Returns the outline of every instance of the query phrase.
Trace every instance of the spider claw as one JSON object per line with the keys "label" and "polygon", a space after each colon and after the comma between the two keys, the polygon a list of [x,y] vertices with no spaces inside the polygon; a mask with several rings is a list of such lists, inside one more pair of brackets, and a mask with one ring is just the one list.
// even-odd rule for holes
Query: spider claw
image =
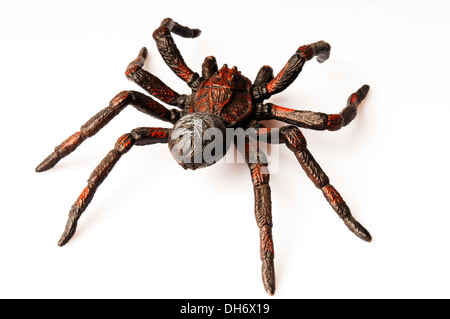
{"label": "spider claw", "polygon": [[134,60],[130,63],[129,64],[125,72],[126,77],[130,78],[132,76],[137,74],[137,71],[143,67],[146,60],[148,56],[148,51],[146,47],[142,47],[139,53],[135,60]]}
{"label": "spider claw", "polygon": [[54,151],[35,168],[35,171],[38,172],[42,172],[52,168],[53,167],[58,163],[61,158],[60,158],[58,154]]}
{"label": "spider claw", "polygon": [[274,295],[275,291],[275,273],[274,268],[273,259],[264,259],[262,265],[262,277],[265,291],[270,295]]}
{"label": "spider claw", "polygon": [[[58,242],[58,246],[64,246],[74,235],[76,231],[77,227],[77,223],[80,216],[83,210],[82,207],[78,206],[79,205],[74,204],[71,209],[69,213],[69,217],[65,227],[65,229],[59,241]],[[83,196],[85,194],[84,192],[79,196]]]}
{"label": "spider claw", "polygon": [[273,296],[275,293],[275,287],[274,283],[272,284],[273,283],[268,283],[264,285],[264,288],[267,293],[271,296]]}
{"label": "spider claw", "polygon": [[343,220],[347,227],[357,236],[363,240],[367,242],[371,242],[372,238],[369,232],[357,221],[352,217],[347,217],[349,218],[344,218]]}
{"label": "spider claw", "polygon": [[60,239],[58,242],[58,246],[62,247],[63,246],[72,238],[75,233],[77,226],[77,221],[72,219],[68,219],[70,220],[67,222],[65,230]]}
{"label": "spider claw", "polygon": [[366,84],[367,85],[363,85],[356,93],[360,101],[362,101],[367,95],[369,91],[370,87],[370,86]]}
{"label": "spider claw", "polygon": [[369,85],[364,85],[360,88],[354,93],[349,97],[348,102],[349,105],[353,105],[357,106],[364,100],[367,95],[369,91],[370,87]]}
{"label": "spider claw", "polygon": [[161,26],[167,27],[169,31],[182,37],[189,38],[193,38],[197,37],[201,34],[201,30],[199,29],[192,29],[188,27],[184,26],[181,25],[170,18],[166,18],[161,22]]}
{"label": "spider claw", "polygon": [[148,56],[148,51],[146,47],[142,47],[140,51],[137,58],[136,57],[136,62],[139,67],[143,67],[144,63]]}

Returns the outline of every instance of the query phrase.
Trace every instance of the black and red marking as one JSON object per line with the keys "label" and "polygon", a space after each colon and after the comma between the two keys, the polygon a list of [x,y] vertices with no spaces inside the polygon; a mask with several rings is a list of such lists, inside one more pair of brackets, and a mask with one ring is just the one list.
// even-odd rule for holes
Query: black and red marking
{"label": "black and red marking", "polygon": [[[244,157],[249,168],[253,186],[255,199],[255,216],[257,224],[260,230],[260,257],[262,262],[262,266],[261,270],[264,287],[267,293],[271,295],[275,294],[274,247],[272,233],[272,216],[271,193],[269,182],[270,178],[266,156],[259,147],[257,141],[247,136],[245,142]],[[263,134],[270,135],[270,131],[262,127],[254,127]],[[239,147],[238,150],[242,151]]]}
{"label": "black and red marking", "polygon": [[[96,114],[75,133],[65,140],[37,167],[35,171],[44,171],[54,166],[59,160],[72,152],[86,139],[94,135],[127,106],[131,105],[142,112],[161,120],[180,125],[178,120],[196,116],[205,119],[210,116],[216,119],[212,127],[220,126],[224,131],[227,127],[256,128],[258,137],[265,137],[268,143],[284,143],[295,155],[304,171],[317,188],[321,189],[326,199],[350,230],[365,241],[370,241],[371,237],[367,230],[355,220],[343,198],[330,183],[328,177],[313,157],[307,148],[306,140],[298,127],[319,130],[337,130],[349,124],[356,116],[358,107],[369,91],[369,86],[365,85],[347,99],[347,104],[339,114],[327,114],[318,112],[295,110],[269,103],[263,104],[264,100],[286,89],[298,76],[306,62],[314,57],[320,62],[327,60],[330,53],[330,45],[322,40],[308,45],[301,45],[275,77],[272,68],[266,65],[260,69],[253,84],[234,67],[230,69],[225,65],[219,70],[215,58],[211,56],[205,58],[201,70],[201,77],[187,66],[172,37],[172,33],[188,38],[198,37],[200,30],[183,26],[168,18],[163,20],[153,34],[158,49],[163,59],[176,75],[189,85],[192,90],[191,95],[180,95],[166,85],[157,77],[142,69],[148,53],[146,48],[141,49],[136,59],[128,65],[125,75],[154,97],[165,103],[184,109],[180,111],[167,108],[144,94],[134,91],[122,91],[113,98],[108,106]],[[274,249],[272,234],[271,192],[269,185],[269,175],[267,159],[258,147],[258,143],[247,136],[244,155],[250,171],[255,197],[255,216],[260,232],[260,254],[262,262],[262,276],[265,289],[270,295],[275,292]],[[78,220],[91,201],[99,185],[103,182],[119,159],[135,145],[147,145],[157,143],[168,143],[173,129],[141,127],[121,136],[112,149],[92,172],[85,187],[72,206],[69,215],[65,230],[58,244],[65,245],[75,233]],[[292,125],[273,129],[267,129],[257,121],[271,119],[279,120]],[[279,139],[272,138],[279,135]]]}
{"label": "black and red marking", "polygon": [[267,84],[266,88],[268,96],[282,92],[285,89],[297,78],[303,67],[306,61],[311,59],[316,55],[319,62],[324,62],[329,56],[330,48],[329,44],[323,41],[321,41],[314,43],[310,44],[299,47],[295,54],[289,59],[287,63],[279,73]]}
{"label": "black and red marking", "polygon": [[325,197],[335,211],[345,224],[355,235],[364,240],[370,242],[372,238],[369,232],[358,222],[355,219],[352,215],[349,208],[342,197],[334,187],[330,185],[328,176],[325,173],[309,151],[307,148],[294,152],[301,166],[311,180],[317,188],[321,189]]}
{"label": "black and red marking", "polygon": [[139,53],[137,58],[129,64],[125,72],[126,77],[136,83],[150,94],[160,100],[170,105],[184,107],[185,99],[179,94],[162,82],[159,78],[152,74],[146,71],[142,68],[146,59],[148,55],[147,49],[144,46]]}
{"label": "black and red marking", "polygon": [[174,123],[179,119],[179,111],[173,109],[169,110],[146,95],[136,91],[122,91],[113,98],[108,106],[96,114],[83,125],[80,130],[72,135],[55,148],[55,150],[41,163],[35,169],[38,173],[50,169],[55,165],[63,158],[72,152],[86,139],[94,135],[107,124],[128,105],[133,105],[137,110],[161,120]]}
{"label": "black and red marking", "polygon": [[363,85],[361,88],[354,93],[348,98],[347,105],[340,113],[340,114],[343,118],[342,126],[345,126],[349,124],[356,116],[357,112],[357,108],[367,95],[370,88],[369,85]]}
{"label": "black and red marking", "polygon": [[81,215],[85,210],[91,201],[97,189],[106,178],[121,156],[129,151],[133,145],[146,145],[158,143],[167,143],[171,129],[161,128],[152,128],[142,127],[134,130],[127,134],[122,135],[116,142],[114,147],[105,157],[94,170],[89,177],[87,186],[83,190],[72,206],[69,215],[65,230],[58,243],[59,247],[65,245],[72,237],[75,233],[77,227],[77,223]]}
{"label": "black and red marking", "polygon": [[[278,131],[279,137],[278,142],[283,143],[293,152],[302,168],[317,188],[321,189],[325,197],[335,211],[349,229],[357,236],[366,241],[371,241],[372,237],[369,233],[352,215],[349,208],[337,190],[331,185],[328,177],[307,148],[307,142],[299,128],[292,126],[284,126],[277,129],[268,130],[261,128],[257,131],[262,134],[266,134],[268,138],[267,141],[270,143],[275,142],[270,139],[270,135],[276,130]],[[251,165],[252,179],[255,183],[254,186],[259,185],[261,178],[258,169],[258,163]],[[266,181],[268,182],[268,176]]]}
{"label": "black and red marking", "polygon": [[343,121],[344,119],[342,115],[338,114],[331,114],[327,116],[327,124],[326,129],[332,131],[339,130],[343,125]]}
{"label": "black and red marking", "polygon": [[337,190],[333,186],[328,184],[321,188],[324,195],[327,200],[344,223],[349,229],[351,231],[360,238],[368,242],[370,242],[372,239],[371,235],[352,215],[349,208]]}
{"label": "black and red marking", "polygon": [[[190,110],[191,113],[198,112],[202,112],[211,113],[222,117],[229,126],[234,126],[244,122],[249,119],[253,112],[253,100],[251,94],[251,82],[238,71],[236,67],[230,68],[225,64],[221,69],[214,73],[208,78],[202,81],[194,95]],[[212,69],[215,68],[213,64]],[[211,73],[207,71],[206,74]]]}
{"label": "black and red marking", "polygon": [[349,124],[356,116],[357,108],[370,90],[368,85],[364,85],[356,92],[350,95],[346,107],[338,114],[326,114],[321,112],[317,112],[291,109],[270,103],[263,104],[259,102],[256,106],[256,113],[257,119],[262,120],[276,119],[299,127],[317,130],[326,130],[335,131]]}
{"label": "black and red marking", "polygon": [[[153,36],[156,42],[159,51],[163,59],[172,71],[180,78],[193,88],[195,87],[195,82],[199,79],[199,75],[191,70],[186,64],[171,35],[171,31],[183,37],[188,37],[186,30],[192,30],[184,26],[184,28],[177,24],[178,28],[175,28],[173,24],[171,29],[171,23],[166,20],[162,22],[160,27],[154,31]],[[199,33],[192,31],[192,33],[188,33],[193,37],[198,36]],[[180,30],[184,30],[185,32],[181,32]]]}

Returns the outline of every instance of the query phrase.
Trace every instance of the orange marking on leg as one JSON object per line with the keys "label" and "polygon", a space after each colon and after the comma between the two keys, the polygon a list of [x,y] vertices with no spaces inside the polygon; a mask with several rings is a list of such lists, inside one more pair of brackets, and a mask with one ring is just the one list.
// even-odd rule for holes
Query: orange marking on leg
{"label": "orange marking on leg", "polygon": [[125,148],[127,148],[131,143],[131,141],[129,140],[122,146]]}
{"label": "orange marking on leg", "polygon": [[148,135],[149,133],[149,137],[154,138],[165,138],[167,137],[167,133],[165,129],[160,127],[155,127],[157,128],[149,128]]}
{"label": "orange marking on leg", "polygon": [[82,132],[76,132],[68,138],[63,142],[62,147],[63,149],[67,148],[71,146],[78,141],[79,137],[81,133]]}
{"label": "orange marking on leg", "polygon": [[130,64],[126,70],[125,75],[128,77],[132,74],[136,72],[139,68],[140,67],[136,64],[138,63],[133,63],[131,64]]}
{"label": "orange marking on leg", "polygon": [[265,250],[271,252],[269,253],[274,254],[273,244],[270,238],[269,237],[268,233],[266,236],[266,241]]}
{"label": "orange marking on leg", "polygon": [[129,97],[129,93],[127,91],[123,91],[118,94],[112,99],[111,103],[113,106],[117,106],[124,101]]}
{"label": "orange marking on leg", "polygon": [[276,87],[279,82],[281,78],[285,72],[288,65],[287,63],[284,68],[280,71],[274,79],[270,81],[266,87],[267,92],[270,94],[271,94],[275,91]]}
{"label": "orange marking on leg", "polygon": [[298,53],[301,57],[306,59],[309,60],[314,56],[314,51],[311,45],[304,45],[300,47],[299,47],[297,51],[297,55]]}
{"label": "orange marking on leg", "polygon": [[273,104],[272,107],[272,113],[277,116],[283,116],[283,114],[287,114],[291,113],[296,110],[287,108]]}
{"label": "orange marking on leg", "polygon": [[342,197],[334,187],[330,185],[326,186],[325,185],[325,190],[328,197],[333,204],[340,204],[344,202],[343,198]]}
{"label": "orange marking on leg", "polygon": [[267,167],[264,163],[263,165],[259,164],[253,164],[255,165],[251,170],[251,174],[253,185],[255,186],[263,184],[267,184],[269,181],[269,172]]}
{"label": "orange marking on leg", "polygon": [[127,137],[127,135],[123,135],[118,139],[117,143],[119,144],[122,144]]}
{"label": "orange marking on leg", "polygon": [[89,187],[85,187],[78,198],[76,202],[78,204],[76,205],[80,207],[82,206],[84,201],[87,197],[89,193]]}
{"label": "orange marking on leg", "polygon": [[339,129],[342,127],[344,118],[343,117],[342,115],[338,114],[329,114],[327,120],[327,129],[331,131],[334,131]]}
{"label": "orange marking on leg", "polygon": [[265,225],[263,226],[262,226],[260,235],[261,241],[261,253],[263,258],[270,257],[268,258],[273,258],[274,254],[274,250],[273,243],[271,237],[271,232],[272,234],[271,228],[269,225]]}

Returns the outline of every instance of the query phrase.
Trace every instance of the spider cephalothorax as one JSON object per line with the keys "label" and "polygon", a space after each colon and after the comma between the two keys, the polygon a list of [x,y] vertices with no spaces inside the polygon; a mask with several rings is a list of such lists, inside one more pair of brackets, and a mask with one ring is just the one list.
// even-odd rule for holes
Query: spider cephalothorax
{"label": "spider cephalothorax", "polygon": [[[364,241],[372,241],[369,232],[354,218],[342,197],[330,183],[329,179],[308,150],[306,140],[298,127],[319,130],[337,130],[351,122],[356,116],[357,108],[370,90],[366,84],[350,96],[344,109],[338,114],[328,114],[317,112],[295,110],[263,102],[271,96],[284,90],[296,79],[306,62],[316,56],[319,62],[327,61],[330,51],[329,43],[322,41],[299,47],[281,71],[274,77],[272,68],[263,65],[253,83],[239,72],[236,66],[230,69],[226,64],[219,70],[214,57],[210,56],[203,61],[201,75],[194,72],[187,66],[173,40],[171,33],[186,37],[197,37],[201,30],[186,28],[168,18],[163,20],[153,34],[159,52],[170,69],[193,90],[189,95],[179,94],[167,86],[158,78],[142,68],[147,57],[147,49],[143,48],[136,59],[130,63],[125,73],[127,77],[162,102],[180,109],[169,109],[142,93],[135,91],[122,91],[113,98],[108,106],[96,114],[75,133],[60,144],[35,170],[39,172],[52,168],[58,161],[72,152],[86,139],[94,135],[128,105],[156,118],[173,124],[174,128],[141,127],[121,136],[111,150],[90,175],[88,183],[72,206],[65,230],[58,244],[65,245],[74,235],[78,220],[92,199],[95,192],[119,159],[135,145],[148,145],[158,143],[168,143],[171,152],[177,162],[185,169],[195,169],[210,166],[222,158],[233,142],[237,146],[237,141],[226,138],[227,130],[240,128],[242,133],[251,130],[252,134],[244,134],[244,147],[237,147],[242,152],[249,167],[255,195],[255,214],[260,233],[260,248],[262,264],[262,276],[265,289],[270,295],[275,292],[274,252],[272,234],[272,220],[268,165],[266,158],[255,140],[262,136],[268,143],[283,143],[293,152],[307,175],[322,192],[329,203],[350,230]],[[259,121],[275,119],[292,125],[273,129],[264,127]]]}

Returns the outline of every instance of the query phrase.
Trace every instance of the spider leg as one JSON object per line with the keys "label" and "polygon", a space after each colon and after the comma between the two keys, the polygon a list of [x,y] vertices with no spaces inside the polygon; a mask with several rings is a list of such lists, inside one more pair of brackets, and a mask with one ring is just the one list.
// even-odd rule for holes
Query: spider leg
{"label": "spider leg", "polygon": [[317,112],[289,109],[270,103],[257,105],[257,111],[256,115],[258,120],[274,119],[305,128],[317,130],[328,130],[332,131],[337,130],[349,124],[356,116],[358,107],[367,95],[370,88],[368,85],[364,85],[354,93],[352,93],[348,99],[347,104],[339,114],[328,114]]}
{"label": "spider leg", "polygon": [[201,32],[199,29],[192,29],[180,25],[171,19],[166,17],[161,23],[160,27],[155,30],[152,37],[155,39],[158,49],[164,61],[175,74],[189,85],[194,90],[196,90],[198,83],[199,75],[191,70],[186,64],[171,35],[171,32],[186,38],[193,38],[199,36]]}
{"label": "spider leg", "polygon": [[122,91],[111,100],[109,106],[100,111],[84,124],[79,131],[70,136],[59,145],[55,147],[55,150],[42,162],[35,169],[38,173],[50,169],[60,161],[64,157],[68,155],[72,152],[85,140],[95,134],[108,123],[128,105],[132,105],[140,111],[161,120],[174,123],[179,119],[179,111],[175,109],[169,110],[146,95],[136,91]]}
{"label": "spider leg", "polygon": [[315,56],[317,56],[317,61],[321,63],[325,61],[329,58],[331,48],[329,44],[323,41],[319,41],[312,44],[300,46],[294,55],[291,57],[283,68],[274,78],[269,80],[268,83],[261,83],[258,87],[256,96],[254,92],[255,99],[259,101],[266,99],[273,95],[281,92],[289,86],[297,78],[303,67],[306,61],[310,60]]}
{"label": "spider leg", "polygon": [[261,67],[253,83],[252,92],[253,98],[254,96],[255,101],[260,102],[261,102],[265,99],[266,99],[271,96],[269,95],[268,95],[266,87],[269,82],[273,80],[274,76],[273,74],[273,70],[270,66],[264,65],[266,66]]}
{"label": "spider leg", "polygon": [[136,59],[131,62],[128,66],[125,72],[126,77],[132,81],[137,84],[153,96],[166,103],[177,107],[184,108],[186,101],[186,95],[181,95],[176,92],[165,84],[156,76],[146,71],[142,68],[146,59],[148,55],[147,49],[144,46],[140,51]]}
{"label": "spider leg", "polygon": [[264,85],[273,80],[274,76],[273,74],[273,70],[270,66],[264,65],[266,66],[261,67],[253,83],[254,86],[258,87]]}
{"label": "spider leg", "polygon": [[[337,190],[331,185],[328,177],[316,161],[307,148],[306,140],[300,130],[300,129],[294,126],[284,126],[279,129],[280,142],[285,143],[288,148],[294,153],[298,161],[308,177],[312,180],[316,187],[322,190],[323,194],[329,203],[348,228],[358,237],[369,242],[373,239],[370,234],[352,215],[349,208]],[[272,129],[272,131],[265,131],[268,133],[272,133],[276,129]]]}
{"label": "spider leg", "polygon": [[[262,278],[265,290],[268,294],[273,295],[275,291],[274,249],[272,236],[272,232],[271,191],[269,184],[269,175],[267,159],[264,153],[258,148],[257,141],[248,138],[247,135],[245,142],[245,160],[250,170],[252,182],[254,190],[255,204],[255,215],[258,226],[260,230],[260,255],[262,263]],[[238,146],[238,151],[241,151]]]}
{"label": "spider leg", "polygon": [[133,145],[148,145],[158,143],[167,143],[171,130],[172,129],[160,128],[154,128],[143,127],[132,130],[130,133],[122,135],[117,141],[114,147],[98,165],[91,174],[88,180],[88,183],[70,209],[68,220],[64,231],[58,243],[59,247],[65,245],[72,237],[76,231],[77,223],[81,215],[85,210],[91,201],[95,192],[99,186],[105,179],[123,154],[127,153]]}

